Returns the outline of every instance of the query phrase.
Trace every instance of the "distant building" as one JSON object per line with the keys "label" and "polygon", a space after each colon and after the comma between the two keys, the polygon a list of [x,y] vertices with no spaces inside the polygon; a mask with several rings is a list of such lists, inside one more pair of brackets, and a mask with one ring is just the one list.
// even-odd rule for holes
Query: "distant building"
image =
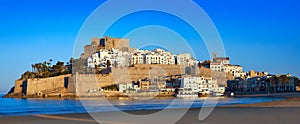
{"label": "distant building", "polygon": [[111,66],[115,67],[126,66],[124,67],[128,66],[129,60],[129,53],[127,52],[120,51],[116,49],[109,50],[101,49],[100,51],[95,53],[90,57],[87,58],[87,66],[91,68],[95,68],[96,65],[99,68],[106,68],[107,66],[107,62],[110,62]]}
{"label": "distant building", "polygon": [[245,79],[239,78],[234,79],[236,80],[228,80],[227,82],[227,86],[233,91],[247,93],[254,93],[263,92],[267,93],[286,92],[294,92],[296,89],[296,83],[300,80],[296,77],[290,76],[292,77],[290,77],[286,75],[269,75],[267,76],[262,76],[250,77]]}
{"label": "distant building", "polygon": [[119,92],[125,93],[129,90],[133,90],[134,88],[132,83],[129,83],[125,84],[118,84]]}
{"label": "distant building", "polygon": [[214,71],[230,73],[232,76],[237,77],[245,77],[247,73],[243,72],[243,67],[239,65],[234,65],[230,64],[230,58],[228,57],[217,57],[217,54],[216,53],[212,53],[214,54],[213,57],[213,62],[210,63],[210,69]]}
{"label": "distant building", "polygon": [[178,79],[181,81],[180,87],[177,94],[177,97],[198,97],[199,91],[199,86],[201,79],[200,77],[186,77]]}
{"label": "distant building", "polygon": [[143,64],[145,63],[144,59],[144,55],[140,53],[135,53],[131,55],[130,56],[130,65]]}
{"label": "distant building", "polygon": [[179,78],[179,79],[181,82],[180,88],[178,90],[177,97],[196,97],[200,94],[213,94],[215,93],[222,94],[225,92],[225,88],[224,86],[220,86],[217,84],[217,80],[210,78],[205,78],[201,76],[202,77],[196,77],[192,76],[194,77],[187,77]]}
{"label": "distant building", "polygon": [[181,65],[191,65],[195,63],[198,63],[198,61],[191,58],[190,54],[183,54],[173,55],[172,53],[165,51],[161,49],[155,49],[154,51],[142,50],[136,50],[135,52],[131,53],[130,60],[130,65],[141,64],[149,64],[168,65],[176,65],[174,64]]}
{"label": "distant building", "polygon": [[100,51],[102,49],[109,50],[113,49],[117,49],[121,51],[125,51],[129,52],[130,50],[130,43],[129,39],[113,38],[107,37],[103,37],[105,38],[92,38],[92,40],[91,45],[86,45],[84,48],[84,54],[80,57],[85,58],[87,58],[91,56],[93,54]]}
{"label": "distant building", "polygon": [[150,92],[158,92],[162,89],[165,89],[166,87],[166,81],[162,79],[158,78],[153,78],[152,80],[151,78],[150,87],[149,85]]}
{"label": "distant building", "polygon": [[141,91],[149,91],[150,87],[150,81],[148,80],[141,80],[139,81],[140,85],[139,83]]}
{"label": "distant building", "polygon": [[267,76],[270,74],[267,72],[257,72],[254,70],[252,70],[248,72],[247,75],[248,77],[253,78],[251,77],[263,76]]}
{"label": "distant building", "polygon": [[191,55],[187,53],[188,54],[181,54],[175,55],[175,64],[180,65],[188,65],[189,64],[189,60],[191,60]]}
{"label": "distant building", "polygon": [[224,65],[223,70],[224,68],[224,72],[232,74],[232,76],[236,77],[240,77],[244,78],[246,76],[246,72],[243,72],[243,67],[239,65],[234,65],[226,64],[228,65]]}
{"label": "distant building", "polygon": [[213,55],[213,62],[216,63],[221,63],[223,65],[230,64],[230,58],[228,57],[217,57],[217,53],[214,52]]}

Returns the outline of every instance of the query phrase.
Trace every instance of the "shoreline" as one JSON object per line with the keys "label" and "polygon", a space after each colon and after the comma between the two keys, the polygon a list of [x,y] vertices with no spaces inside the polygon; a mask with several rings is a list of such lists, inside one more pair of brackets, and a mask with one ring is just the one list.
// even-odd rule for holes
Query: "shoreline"
{"label": "shoreline", "polygon": [[223,107],[299,107],[300,109],[300,97],[285,97],[285,99],[283,100],[274,101],[270,102],[265,102],[250,104],[240,104],[225,106]]}
{"label": "shoreline", "polygon": [[[203,121],[199,121],[198,116],[201,108],[190,108],[183,118],[178,121],[177,120],[177,124],[202,123],[221,123],[240,124],[240,122],[249,124],[256,123],[261,124],[270,123],[279,124],[287,122],[291,124],[297,124],[300,120],[298,116],[300,112],[300,96],[285,96],[283,100],[250,104],[238,104],[216,107],[210,115]],[[96,124],[98,123],[92,116],[87,113],[74,113],[70,114],[52,114],[46,115],[42,114],[38,115],[14,116],[4,116],[0,117],[1,124],[18,124],[22,121],[22,124],[40,124],[38,123],[50,124],[54,123],[59,124],[87,124]],[[123,111],[130,114],[141,115],[146,115],[155,113],[160,110],[132,110],[130,111]],[[115,112],[112,111],[108,112],[97,112],[92,114],[100,115],[109,118],[112,116],[115,116]],[[173,109],[169,109],[170,114],[181,109],[179,108],[175,108]],[[100,122],[113,123],[123,123],[116,121],[108,121],[104,120]],[[268,97],[274,97],[273,95]],[[279,97],[275,96],[277,98]]]}
{"label": "shoreline", "polygon": [[[300,107],[286,107],[282,108],[274,107],[216,107],[213,111],[208,117],[203,120],[198,119],[200,108],[195,108],[191,109],[181,118],[175,124],[193,124],[208,123],[237,124],[241,124],[242,121],[245,124],[264,124],[268,123],[277,124],[287,123],[292,124],[298,124],[300,120],[299,119],[298,114],[300,111]],[[116,112],[100,112],[98,113],[93,113],[93,115],[97,117],[102,117],[94,119],[90,114],[86,113],[65,114],[43,115],[22,116],[18,116],[0,117],[1,123],[2,124],[41,124],[39,123],[48,124],[98,124],[100,122],[102,123],[115,124],[142,123],[135,120],[131,120],[134,122],[128,122],[117,120],[111,120],[112,117],[119,117]],[[136,115],[147,115],[152,114],[158,112],[157,110],[138,110],[134,111],[125,111],[126,113]],[[167,110],[168,114],[180,111],[180,109],[171,109]],[[151,122],[144,122],[151,124],[161,121],[158,119]],[[97,120],[101,120],[99,122]]]}
{"label": "shoreline", "polygon": [[[18,94],[0,94],[0,97],[2,98],[6,98],[25,99],[32,99],[30,98],[39,99],[70,99],[89,98],[97,98],[101,97],[111,99],[116,99],[120,98],[121,99],[131,99],[134,97],[147,97],[164,98],[177,98],[173,95],[166,95],[162,94],[156,95],[150,96],[152,95],[143,95],[131,96],[130,94],[118,95],[103,95],[105,94],[99,95],[94,95],[78,96],[73,93],[72,94],[68,93],[69,94],[61,94],[49,95],[48,97],[38,96],[32,96],[34,95],[28,96],[13,96]],[[244,94],[240,95],[238,94],[233,97],[234,98],[242,98],[261,97],[300,97],[300,92],[290,92],[286,93],[280,93],[262,94]],[[206,98],[206,96],[201,96],[203,97],[196,97],[199,98]],[[222,96],[225,97],[227,96]],[[185,97],[188,98],[190,97]],[[218,97],[217,95],[216,97]],[[230,96],[229,98],[231,98]]]}

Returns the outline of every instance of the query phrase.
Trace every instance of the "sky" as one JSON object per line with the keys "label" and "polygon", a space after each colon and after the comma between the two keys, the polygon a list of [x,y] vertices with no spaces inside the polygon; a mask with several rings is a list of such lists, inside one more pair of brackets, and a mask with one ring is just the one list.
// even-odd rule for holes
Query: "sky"
{"label": "sky", "polygon": [[[231,59],[231,63],[242,65],[245,71],[253,69],[259,71],[267,71],[273,74],[284,74],[289,73],[293,75],[300,76],[300,59],[299,55],[300,51],[299,47],[300,43],[300,9],[298,0],[274,0],[270,1],[264,0],[194,0],[207,14],[215,25],[222,39],[226,53]],[[78,33],[88,17],[97,7],[103,4],[104,0],[0,0],[0,49],[1,55],[0,70],[0,93],[5,93],[14,85],[14,81],[19,78],[24,71],[31,70],[31,64],[50,60],[67,62],[73,55],[73,50]],[[210,54],[201,38],[190,25],[183,20],[179,18],[166,13],[155,11],[143,11],[125,16],[116,22],[105,34],[114,37],[125,37],[130,39],[132,47],[142,48],[146,45],[156,45],[167,49],[175,53],[190,52],[191,48],[194,57],[200,60],[210,59]],[[81,44],[86,44],[90,42],[91,37],[86,39],[80,39]],[[85,36],[102,37],[94,34],[90,34]],[[95,23],[96,27],[100,25],[102,21]],[[129,6],[134,3],[129,2],[124,6]],[[111,11],[119,11],[116,9],[107,11],[108,15]],[[170,6],[176,7],[171,1]],[[186,8],[178,8],[179,11]]]}

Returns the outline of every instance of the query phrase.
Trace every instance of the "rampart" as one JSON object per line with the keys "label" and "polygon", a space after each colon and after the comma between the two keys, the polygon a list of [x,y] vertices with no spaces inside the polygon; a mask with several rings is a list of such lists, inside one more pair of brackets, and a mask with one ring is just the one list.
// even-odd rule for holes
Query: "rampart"
{"label": "rampart", "polygon": [[[80,93],[86,94],[92,91],[99,91],[102,87],[111,85],[116,84],[122,84],[134,82],[137,82],[138,80],[147,78],[149,79],[153,78],[160,77],[175,75],[181,75],[186,73],[185,67],[178,65],[149,65],[144,64],[140,65],[134,65],[133,67],[123,68],[112,68],[112,73],[108,74],[80,74],[76,73],[73,77],[71,74],[67,75],[63,75],[55,77],[45,78],[38,78],[23,80],[19,80],[15,81],[15,85],[14,92],[16,94],[23,94],[27,96],[38,96],[40,97],[48,94],[73,94],[80,95]],[[212,77],[215,79],[217,79],[219,84],[225,84],[226,86],[226,81],[234,78],[228,74],[221,72],[215,72],[205,68],[200,68],[197,74],[203,76],[208,77]]]}
{"label": "rampart", "polygon": [[27,79],[27,81],[23,81],[22,90],[23,88],[22,92],[26,95],[42,95],[48,93],[53,92],[60,89],[60,91],[57,91],[61,93],[66,92],[66,88],[68,87],[68,78],[72,76],[70,75],[61,75],[61,76],[45,78],[41,78]]}

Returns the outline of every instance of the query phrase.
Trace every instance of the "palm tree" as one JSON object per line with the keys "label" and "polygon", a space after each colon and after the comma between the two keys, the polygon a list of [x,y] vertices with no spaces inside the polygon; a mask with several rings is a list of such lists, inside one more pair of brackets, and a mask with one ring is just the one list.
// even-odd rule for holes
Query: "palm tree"
{"label": "palm tree", "polygon": [[286,89],[286,87],[289,82],[289,77],[285,76],[287,75],[283,75],[279,77],[279,81],[281,85],[283,90],[285,91]]}
{"label": "palm tree", "polygon": [[266,82],[267,82],[268,87],[267,88],[268,94],[270,94],[270,82],[271,82],[269,78],[268,78]]}
{"label": "palm tree", "polygon": [[41,68],[40,63],[37,63],[34,65],[37,72],[39,72]]}
{"label": "palm tree", "polygon": [[274,85],[273,87],[275,94],[277,92],[277,88],[278,78],[275,76],[274,76],[270,79],[271,83],[275,84]]}
{"label": "palm tree", "polygon": [[36,71],[35,70],[35,65],[34,64],[30,65],[32,66],[32,72]]}
{"label": "palm tree", "polygon": [[70,58],[69,63],[72,65],[74,61],[74,58]]}
{"label": "palm tree", "polygon": [[42,70],[43,72],[47,72],[49,70],[47,66],[47,62],[46,61],[42,63]]}
{"label": "palm tree", "polygon": [[54,60],[50,59],[49,62],[50,63],[49,67],[51,67],[52,61]]}
{"label": "palm tree", "polygon": [[42,63],[37,63],[34,65],[36,70],[34,71],[37,71],[38,75],[37,73],[37,76],[40,76],[42,71]]}
{"label": "palm tree", "polygon": [[47,62],[48,68],[50,68],[51,63],[49,62]]}

